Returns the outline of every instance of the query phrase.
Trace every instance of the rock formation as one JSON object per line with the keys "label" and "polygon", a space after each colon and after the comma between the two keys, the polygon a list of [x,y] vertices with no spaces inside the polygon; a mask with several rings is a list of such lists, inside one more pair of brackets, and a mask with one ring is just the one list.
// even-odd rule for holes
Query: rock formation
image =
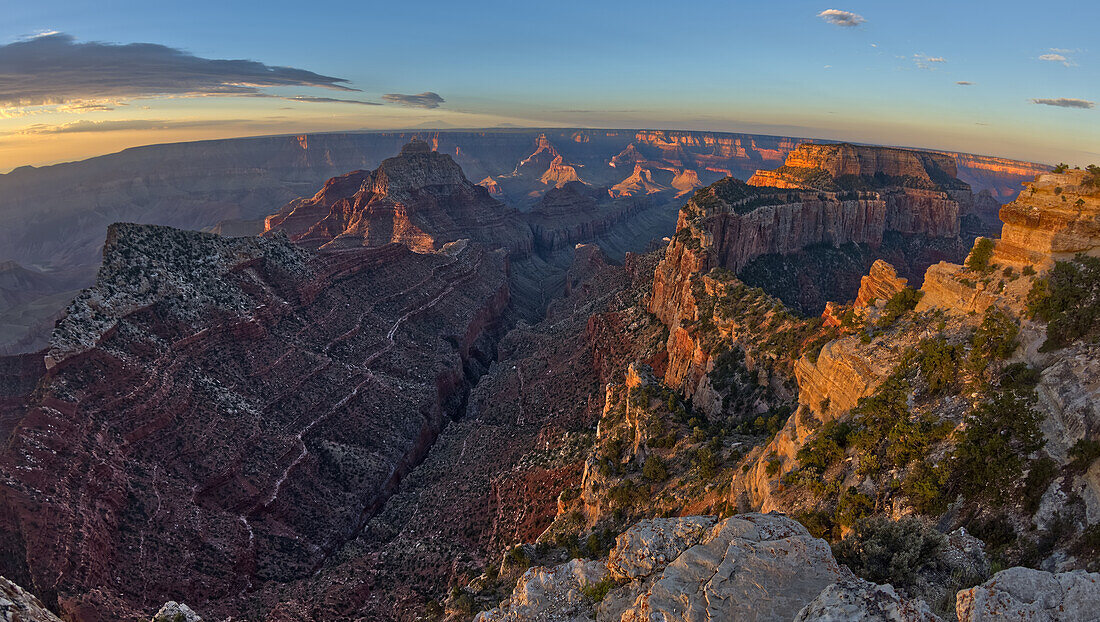
{"label": "rock formation", "polygon": [[169,601],[162,606],[153,617],[151,622],[202,622],[202,618],[189,607],[185,604],[173,601]]}
{"label": "rock formation", "polygon": [[877,304],[883,304],[907,286],[907,279],[899,278],[893,266],[883,260],[876,260],[872,266],[869,274],[863,277],[855,301],[856,307],[867,307]]}
{"label": "rock formation", "polygon": [[993,578],[979,586],[958,592],[956,613],[960,622],[982,622],[998,620],[1025,620],[1039,622],[1072,622],[1096,619],[1100,604],[1100,574],[1081,572],[1053,573],[1017,567],[998,572]]}
{"label": "rock formation", "polygon": [[[699,278],[716,268],[737,272],[752,259],[769,253],[790,254],[814,244],[838,245],[852,242],[878,246],[887,230],[910,235],[955,237],[958,233],[958,216],[970,193],[966,184],[953,177],[954,167],[949,158],[920,152],[841,145],[804,145],[791,152],[787,164],[773,172],[760,171],[748,185],[730,177],[697,192],[680,213],[677,232],[656,272],[650,310],[670,328],[667,383],[680,387],[689,361],[702,356],[692,344],[684,325],[698,320],[693,290]],[[697,378],[704,370],[695,364]],[[886,277],[881,267],[875,273]],[[770,182],[780,186],[762,186]]]}
{"label": "rock formation", "polygon": [[[1079,254],[1100,256],[1100,189],[1084,185],[1086,171],[1070,170],[1060,174],[1048,173],[1039,175],[1034,182],[1025,185],[1025,189],[1016,200],[1002,207],[1000,213],[1003,224],[1000,239],[994,240],[992,253],[987,259],[987,263],[1000,269],[1007,267],[1018,273],[1028,267],[1041,272],[1048,270],[1056,261],[1070,259]],[[1022,312],[1031,283],[1029,279],[1002,279],[996,286],[985,272],[961,265],[942,262],[930,267],[921,288],[924,294],[917,310],[938,308],[954,314],[981,313],[995,304]]]}
{"label": "rock formation", "polygon": [[1037,269],[1048,269],[1054,261],[1069,259],[1079,253],[1100,256],[1100,187],[1087,187],[1082,184],[1086,178],[1086,171],[1069,170],[1061,174],[1047,173],[1037,176],[1034,182],[1025,185],[1025,189],[1016,200],[1002,207],[999,215],[1004,224],[994,254],[995,262],[1020,267],[1030,264]]}
{"label": "rock formation", "polygon": [[[92,285],[100,259],[99,250],[108,225],[121,220],[240,235],[253,233],[256,220],[262,220],[278,206],[313,193],[326,180],[350,171],[374,169],[412,139],[422,139],[439,152],[451,155],[467,174],[507,204],[527,210],[565,178],[558,173],[551,186],[542,181],[558,154],[563,157],[559,173],[568,165],[589,184],[610,188],[631,175],[637,162],[662,176],[660,183],[673,188],[651,196],[660,208],[674,210],[683,205],[679,195],[732,174],[744,180],[756,169],[778,166],[800,139],[691,131],[580,130],[379,132],[246,138],[148,146],[78,162],[38,168],[24,167],[0,176],[0,217],[8,225],[0,234],[0,262],[13,260],[28,269],[52,275],[48,290],[23,290],[35,298],[7,307],[0,291],[0,352],[28,352],[43,347],[55,317],[78,289]],[[982,156],[951,154],[958,161],[959,177],[977,189],[990,189],[1001,203],[1012,199],[1020,183],[1049,167]],[[669,235],[674,231],[674,217],[659,219],[646,215],[647,236],[638,246],[615,252],[644,250],[649,237]]]}
{"label": "rock formation", "polygon": [[890,585],[878,585],[858,579],[853,581],[838,582],[826,588],[794,617],[794,622],[939,622],[940,618],[929,611],[927,605],[922,601],[911,601],[900,597]]}
{"label": "rock formation", "polygon": [[514,255],[524,256],[531,251],[531,233],[519,220],[517,212],[493,199],[484,187],[469,182],[458,165],[450,156],[433,151],[427,143],[415,140],[404,147],[399,156],[385,160],[374,172],[358,171],[331,179],[312,198],[293,201],[266,220],[264,232],[283,231],[295,242],[312,247],[345,248],[360,246],[379,246],[396,241],[416,250],[438,250],[444,243],[461,238],[468,238],[491,247],[500,245]]}
{"label": "rock formation", "polygon": [[536,248],[550,252],[582,242],[588,242],[607,232],[642,208],[644,204],[618,201],[610,201],[606,190],[593,189],[578,181],[572,181],[560,187],[549,190],[530,212],[523,215],[523,219],[529,224],[534,235]]}
{"label": "rock formation", "polygon": [[[891,587],[856,580],[846,568],[837,564],[826,542],[811,537],[800,524],[780,515],[742,514],[718,522],[714,517],[690,517],[641,521],[618,537],[606,563],[578,559],[553,568],[531,568],[517,583],[511,597],[492,610],[477,615],[477,622],[556,620],[602,620],[620,622],[637,622],[653,620],[682,621],[709,619],[770,621],[807,620],[890,620],[931,622],[937,620],[924,603],[900,598]],[[582,593],[602,583],[610,590],[596,602]]]}
{"label": "rock formation", "polygon": [[18,418],[0,454],[0,556],[4,571],[74,620],[147,620],[155,599],[177,598],[205,608],[269,580],[285,581],[309,575],[376,513],[407,473],[422,460],[446,422],[462,413],[468,389],[492,358],[508,296],[505,255],[464,241],[448,245],[438,253],[415,253],[400,245],[305,253],[282,238],[235,240],[150,226],[114,226],[98,283],[79,298],[58,328],[50,366],[25,404],[0,416]]}
{"label": "rock formation", "polygon": [[44,606],[37,598],[6,578],[0,576],[0,622],[62,622],[55,615]]}

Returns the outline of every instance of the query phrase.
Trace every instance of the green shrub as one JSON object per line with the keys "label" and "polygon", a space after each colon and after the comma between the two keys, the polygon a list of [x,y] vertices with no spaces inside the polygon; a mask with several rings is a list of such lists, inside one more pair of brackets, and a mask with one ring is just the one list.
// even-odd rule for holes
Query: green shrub
{"label": "green shrub", "polygon": [[1032,265],[1026,265],[1020,272],[1025,276],[1032,276],[1036,274],[1036,271]]}
{"label": "green shrub", "polygon": [[991,361],[1006,358],[1011,355],[1019,343],[1017,338],[1019,331],[1018,323],[1010,316],[1002,310],[990,306],[983,321],[971,337],[972,349],[969,356],[968,364],[972,372],[977,373],[983,372]]}
{"label": "green shrub", "polygon": [[892,296],[885,305],[877,323],[878,327],[883,328],[890,326],[902,315],[916,307],[924,293],[907,287]]}
{"label": "green shrub", "polygon": [[877,583],[889,583],[896,587],[907,588],[915,584],[918,574],[926,570],[939,569],[941,564],[939,556],[945,542],[944,536],[925,524],[920,518],[907,517],[895,522],[881,517],[862,519],[856,523],[851,534],[832,547],[838,561],[847,565],[858,576]]}
{"label": "green shrub", "polygon": [[936,515],[945,511],[949,500],[944,495],[949,473],[942,465],[932,465],[922,460],[913,467],[902,482],[902,490],[905,494],[916,511],[922,514]]}
{"label": "green shrub", "polygon": [[625,479],[610,490],[609,495],[612,500],[619,509],[627,509],[632,507],[646,496],[647,492],[636,484],[633,480]]}
{"label": "green shrub", "polygon": [[782,464],[778,457],[773,452],[766,461],[765,470],[766,475],[770,477],[775,476],[780,471]]}
{"label": "green shrub", "polygon": [[817,538],[825,538],[833,528],[833,524],[830,515],[826,512],[819,510],[810,510],[793,515],[796,520],[807,528],[811,535]]}
{"label": "green shrub", "polygon": [[873,500],[849,486],[840,496],[834,515],[834,519],[837,524],[847,527],[868,516],[874,511],[875,507]]}
{"label": "green shrub", "polygon": [[524,547],[522,546],[515,546],[507,551],[505,555],[505,565],[514,569],[526,569],[530,567],[532,562]]}
{"label": "green shrub", "polygon": [[1040,379],[1040,374],[1039,370],[1028,367],[1026,363],[1018,362],[1005,366],[1002,370],[999,385],[1002,390],[1025,393],[1032,390],[1038,383]]}
{"label": "green shrub", "polygon": [[1063,174],[1069,169],[1069,165],[1065,163],[1060,163],[1052,168],[1052,172],[1058,174]]}
{"label": "green shrub", "polygon": [[916,357],[915,361],[918,367],[921,378],[927,383],[929,392],[933,394],[938,394],[954,384],[958,376],[959,360],[963,353],[959,346],[948,344],[943,337],[934,339],[924,339],[918,344]]}
{"label": "green shrub", "polygon": [[988,238],[982,237],[978,239],[966,261],[966,268],[980,272],[986,272],[990,267],[990,262],[994,249],[994,242]]}
{"label": "green shrub", "polygon": [[1023,487],[1024,501],[1024,508],[1030,513],[1035,513],[1038,509],[1043,495],[1058,473],[1057,464],[1050,458],[1046,456],[1041,456],[1031,462],[1028,474]]}
{"label": "green shrub", "polygon": [[1082,186],[1094,189],[1100,189],[1100,169],[1097,165],[1091,164],[1086,167],[1086,176],[1082,183]]}
{"label": "green shrub", "polygon": [[1034,392],[1022,395],[1013,391],[1005,391],[976,407],[967,420],[967,426],[952,456],[952,486],[968,500],[986,499],[999,506],[1008,501],[1022,476],[1029,455],[1041,448],[1045,442],[1040,431],[1041,415],[1031,406],[1035,398]]}
{"label": "green shrub", "polygon": [[819,475],[823,473],[832,465],[843,459],[852,429],[850,423],[833,420],[824,424],[818,434],[809,439],[797,453],[800,468],[810,470]]}
{"label": "green shrub", "polygon": [[606,596],[610,590],[617,586],[614,580],[610,575],[605,577],[598,582],[585,584],[581,589],[584,596],[591,601],[597,603],[602,601]]}
{"label": "green shrub", "polygon": [[1040,350],[1047,351],[1064,347],[1078,339],[1096,342],[1100,337],[1100,258],[1078,255],[1074,261],[1058,261],[1046,277],[1036,279],[1028,295],[1028,309],[1032,317],[1047,322],[1047,340]]}
{"label": "green shrub", "polygon": [[1076,442],[1069,452],[1069,456],[1071,460],[1070,464],[1071,468],[1077,471],[1082,472],[1088,469],[1093,462],[1100,457],[1100,441],[1082,438]]}
{"label": "green shrub", "polygon": [[650,454],[646,459],[643,466],[643,477],[652,482],[664,482],[668,477],[668,471],[667,467],[662,459],[654,454]]}
{"label": "green shrub", "polygon": [[718,462],[710,448],[704,447],[696,450],[693,460],[693,465],[698,476],[704,480],[713,478],[717,468]]}

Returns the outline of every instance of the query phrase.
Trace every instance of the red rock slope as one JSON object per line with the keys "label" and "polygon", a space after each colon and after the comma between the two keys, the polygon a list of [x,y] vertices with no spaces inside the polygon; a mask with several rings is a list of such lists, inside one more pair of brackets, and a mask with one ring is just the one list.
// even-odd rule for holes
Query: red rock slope
{"label": "red rock slope", "polygon": [[357,171],[330,179],[316,195],[307,199],[296,199],[265,221],[265,232],[284,231],[297,243],[313,247],[344,248],[358,246],[379,246],[391,242],[400,242],[416,250],[436,250],[449,240],[468,238],[492,246],[504,246],[512,255],[527,255],[532,249],[531,231],[518,219],[518,212],[493,199],[484,187],[471,183],[451,157],[435,151],[426,142],[414,141],[403,147],[400,155],[386,160],[373,172]]}
{"label": "red rock slope", "polygon": [[0,573],[26,586],[70,620],[143,620],[167,598],[195,604],[237,596],[266,580],[285,581],[308,575],[376,513],[404,475],[420,462],[447,420],[461,413],[470,383],[493,353],[497,323],[509,300],[505,253],[458,241],[438,253],[415,253],[400,245],[309,253],[292,246],[285,238],[235,239],[152,226],[116,225],[112,230],[97,284],[74,302],[55,334],[48,369],[18,417],[0,453]]}

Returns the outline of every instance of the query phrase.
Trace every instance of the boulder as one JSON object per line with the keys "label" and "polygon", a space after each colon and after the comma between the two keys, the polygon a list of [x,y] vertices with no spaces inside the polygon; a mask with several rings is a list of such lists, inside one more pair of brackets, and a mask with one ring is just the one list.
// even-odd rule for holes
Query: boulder
{"label": "boulder", "polygon": [[62,621],[51,612],[33,595],[25,591],[18,585],[0,575],[0,622],[60,622]]}
{"label": "boulder", "polygon": [[837,564],[827,543],[811,536],[802,525],[782,515],[753,513],[735,516],[716,524],[699,544],[688,549],[666,567],[652,584],[621,617],[622,622],[712,620],[742,620],[747,621],[790,620],[826,587],[839,581],[853,579],[851,572]]}
{"label": "boulder", "polygon": [[828,586],[796,615],[793,622],[939,622],[940,618],[931,612],[924,601],[902,599],[890,585],[880,585],[859,579],[851,581],[844,581]]}
{"label": "boulder", "polygon": [[189,607],[185,604],[174,601],[167,601],[153,617],[151,622],[202,622],[202,618]]}
{"label": "boulder", "polygon": [[477,614],[474,622],[578,622],[592,620],[594,602],[583,591],[586,586],[597,584],[608,575],[607,567],[603,562],[575,559],[567,563],[552,567],[535,567],[528,569],[518,581],[510,599],[503,601],[499,607]]}
{"label": "boulder", "polygon": [[1069,622],[1095,620],[1100,612],[1100,574],[1081,571],[1054,573],[1019,567],[1015,567],[997,573],[990,580],[978,586],[957,593],[956,612],[960,622],[983,622],[989,620],[1031,622]]}
{"label": "boulder", "polygon": [[615,546],[609,555],[608,567],[613,576],[620,579],[635,580],[643,578],[661,570],[670,562],[680,556],[683,552],[701,541],[717,520],[712,516],[694,516],[690,517],[653,519],[640,521],[617,538]]}

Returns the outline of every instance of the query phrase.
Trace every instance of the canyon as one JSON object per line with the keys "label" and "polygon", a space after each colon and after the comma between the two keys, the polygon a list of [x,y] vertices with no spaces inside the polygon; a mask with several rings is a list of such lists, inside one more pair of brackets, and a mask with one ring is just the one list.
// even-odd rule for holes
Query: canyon
{"label": "canyon", "polygon": [[[525,139],[516,159],[447,149],[445,136],[393,145],[386,158],[331,177],[317,192],[269,205],[262,236],[231,237],[148,224],[111,224],[94,284],[74,297],[38,352],[0,358],[0,566],[5,594],[73,620],[147,620],[158,611],[207,619],[686,620],[702,616],[789,620],[872,618],[981,620],[1010,611],[1052,616],[1050,603],[1091,603],[1100,593],[1089,530],[1100,518],[1096,465],[1076,457],[1100,434],[1093,336],[1047,346],[1055,322],[1027,315],[1031,289],[1098,250],[1091,172],[1044,173],[1003,209],[1001,240],[982,239],[964,226],[975,205],[960,162],[949,154],[861,146],[749,142],[745,138],[682,132],[574,132],[569,142],[549,131]],[[954,483],[967,431],[1019,375],[1032,391],[1042,447],[1023,450],[1017,480],[1041,472],[1034,505],[978,503]],[[820,286],[829,303],[809,314],[791,310],[782,287],[754,287],[745,278],[763,266],[816,280],[802,261],[851,252],[844,284]],[[899,529],[925,543],[908,575],[881,575],[850,544],[876,529]],[[914,484],[929,469],[955,497],[924,502]],[[929,381],[931,342],[950,359],[957,378]],[[659,242],[669,204],[680,203],[674,234]],[[899,436],[932,439],[908,454],[890,444]],[[731,161],[754,163],[748,183],[729,177]],[[893,410],[890,429],[871,428],[884,402]],[[579,157],[625,141],[610,157]],[[628,175],[610,185],[604,167]]]}
{"label": "canyon", "polygon": [[[252,235],[262,231],[264,218],[298,197],[310,197],[326,180],[359,170],[373,170],[413,139],[425,140],[435,151],[450,155],[468,177],[489,189],[495,198],[524,212],[533,208],[549,190],[578,180],[594,188],[608,188],[610,211],[631,210],[633,226],[625,238],[613,232],[600,241],[616,261],[627,251],[644,248],[649,239],[672,235],[683,198],[694,189],[731,175],[746,180],[757,170],[777,167],[805,139],[758,135],[692,131],[557,129],[527,130],[479,130],[334,133],[219,140],[140,147],[93,159],[38,168],[23,167],[0,176],[0,218],[9,224],[0,237],[0,353],[30,352],[43,346],[60,311],[79,289],[91,285],[101,259],[100,250],[107,227],[116,221],[155,224],[234,235]],[[1043,165],[968,154],[945,154],[956,161],[960,178],[977,191],[986,189],[996,205],[1013,199],[1020,183],[1049,168]],[[31,275],[40,285],[7,295],[5,273]],[[569,262],[560,259],[555,266],[561,270]]]}

